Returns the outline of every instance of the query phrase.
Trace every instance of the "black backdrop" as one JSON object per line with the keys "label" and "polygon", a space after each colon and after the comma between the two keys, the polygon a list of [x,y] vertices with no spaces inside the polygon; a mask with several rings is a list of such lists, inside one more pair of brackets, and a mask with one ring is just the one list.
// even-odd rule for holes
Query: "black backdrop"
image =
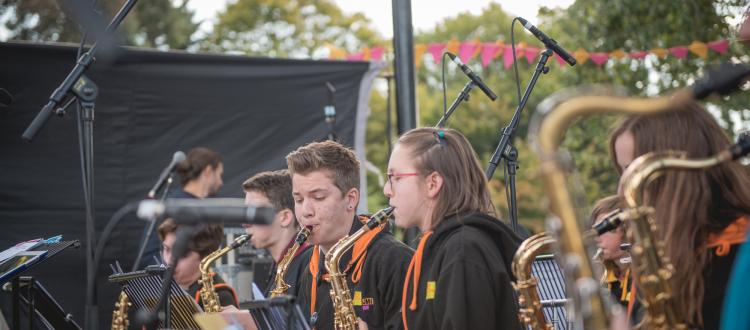
{"label": "black backdrop", "polygon": [[[354,140],[360,86],[369,64],[362,62],[305,61],[151,51],[126,49],[113,64],[95,63],[86,74],[98,84],[100,91],[95,110],[94,136],[96,225],[99,233],[113,212],[128,202],[141,199],[176,150],[188,151],[191,147],[204,146],[218,151],[224,157],[225,175],[221,196],[241,197],[241,182],[257,171],[283,168],[285,154],[312,140],[324,140],[328,131],[323,110],[327,97],[324,85],[328,80],[336,87],[337,133],[342,142],[351,146]],[[0,87],[9,91],[15,99],[9,108],[0,109],[0,251],[22,240],[61,234],[67,239],[85,239],[84,211],[75,106],[62,118],[52,116],[31,144],[22,140],[20,135],[75,63],[76,49],[72,46],[0,43]],[[31,271],[82,326],[85,289],[85,260],[83,246],[80,250],[64,252]],[[117,288],[106,282],[110,263],[117,258],[128,270],[133,262],[144,223],[132,218],[118,227],[103,256],[102,265],[98,270],[100,327],[108,326]],[[9,302],[7,293],[3,293],[2,308],[8,312]]]}

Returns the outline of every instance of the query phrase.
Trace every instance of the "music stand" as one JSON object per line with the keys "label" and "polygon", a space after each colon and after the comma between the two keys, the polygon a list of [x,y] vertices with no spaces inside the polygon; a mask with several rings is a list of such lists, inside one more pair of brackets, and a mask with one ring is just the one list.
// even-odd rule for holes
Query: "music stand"
{"label": "music stand", "polygon": [[258,329],[265,330],[275,330],[279,329],[298,330],[311,330],[298,304],[296,304],[294,296],[284,295],[273,298],[256,300],[240,303],[240,309],[248,309],[253,317]]}
{"label": "music stand", "polygon": [[[114,274],[109,277],[109,281],[120,284],[127,295],[135,310],[153,310],[157,308],[156,304],[159,302],[162,282],[162,276],[166,268],[161,266],[149,266],[144,270],[134,272]],[[193,314],[202,312],[201,308],[198,306],[193,297],[189,295],[172,280],[169,289],[169,299],[164,300],[165,319],[159,321],[159,328],[176,329],[200,329],[200,327],[193,318]]]}
{"label": "music stand", "polygon": [[[42,244],[31,249],[29,251],[44,251],[44,257],[36,260],[36,261],[25,266],[25,268],[4,279],[4,281],[10,281],[12,293],[12,325],[11,329],[17,330],[20,329],[20,306],[21,302],[20,287],[20,276],[45,261],[50,259],[62,251],[72,246],[76,248],[80,248],[80,244],[79,240],[73,240],[69,241],[65,241],[49,244]],[[36,280],[37,285],[40,283]],[[0,282],[1,286],[4,282]]]}

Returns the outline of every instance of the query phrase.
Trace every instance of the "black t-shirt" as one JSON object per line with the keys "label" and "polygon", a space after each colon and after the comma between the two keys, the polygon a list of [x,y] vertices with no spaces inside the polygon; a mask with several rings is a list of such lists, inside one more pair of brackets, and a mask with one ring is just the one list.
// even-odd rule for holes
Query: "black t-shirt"
{"label": "black t-shirt", "polygon": [[[221,306],[227,306],[232,305],[239,308],[237,298],[233,288],[229,287],[224,281],[218,274],[214,274],[213,277],[214,289],[218,296],[219,300]],[[202,298],[198,292],[198,290],[202,290],[202,284],[199,280],[190,285],[187,289],[186,292],[194,298],[201,308],[204,308]]]}

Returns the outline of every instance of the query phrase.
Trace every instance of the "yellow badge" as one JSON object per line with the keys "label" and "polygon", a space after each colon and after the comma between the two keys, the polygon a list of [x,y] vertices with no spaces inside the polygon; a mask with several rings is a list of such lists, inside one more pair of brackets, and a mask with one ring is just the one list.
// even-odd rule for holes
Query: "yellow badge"
{"label": "yellow badge", "polygon": [[353,305],[357,306],[361,306],[362,304],[362,292],[360,291],[355,291],[354,294],[353,301]]}
{"label": "yellow badge", "polygon": [[426,293],[426,300],[430,300],[435,298],[435,295],[436,285],[435,281],[429,281],[427,282]]}

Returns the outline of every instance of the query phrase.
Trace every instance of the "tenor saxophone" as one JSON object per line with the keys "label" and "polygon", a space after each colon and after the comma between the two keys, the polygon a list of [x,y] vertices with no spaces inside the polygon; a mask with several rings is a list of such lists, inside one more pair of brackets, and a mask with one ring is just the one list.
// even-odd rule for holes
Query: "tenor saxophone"
{"label": "tenor saxophone", "polygon": [[221,311],[221,306],[219,300],[218,294],[215,292],[213,280],[213,274],[211,271],[211,264],[216,260],[236,248],[246,243],[249,237],[248,235],[241,235],[234,240],[231,244],[223,248],[217,250],[202,259],[200,263],[200,267],[201,277],[200,281],[202,285],[201,292],[201,299],[206,313],[217,313]]}
{"label": "tenor saxophone", "polygon": [[553,330],[554,326],[548,323],[542,310],[542,303],[537,288],[538,280],[532,276],[532,264],[538,255],[549,252],[552,244],[556,241],[546,233],[540,233],[526,239],[518,248],[512,263],[512,270],[516,280],[514,286],[518,294],[518,299],[519,309],[518,316],[521,323],[525,328],[529,328],[533,330]]}
{"label": "tenor saxophone", "polygon": [[680,91],[671,97],[662,97],[651,99],[630,98],[596,95],[579,96],[571,98],[564,94],[558,94],[549,98],[541,103],[531,124],[529,137],[540,160],[540,169],[549,199],[551,212],[560,220],[552,225],[560,250],[559,258],[566,274],[566,279],[573,302],[573,320],[587,329],[609,329],[609,316],[623,312],[607,302],[606,294],[599,288],[599,282],[595,277],[586,243],[583,237],[572,196],[567,187],[567,170],[570,166],[565,155],[558,150],[565,132],[572,122],[579,117],[590,114],[609,113],[644,114],[672,111],[682,108],[681,103],[692,99],[692,94],[687,91]]}
{"label": "tenor saxophone", "polygon": [[124,330],[128,329],[129,324],[128,315],[128,310],[131,304],[127,295],[124,290],[120,293],[117,303],[116,301],[114,312],[113,310],[111,329],[114,330]]}
{"label": "tenor saxophone", "polygon": [[394,207],[388,207],[377,212],[367,221],[363,227],[356,232],[339,240],[330,250],[326,255],[325,260],[325,266],[329,275],[331,286],[330,294],[334,310],[334,328],[337,330],[353,330],[358,329],[357,318],[346,279],[346,275],[340,270],[339,263],[341,258],[345,252],[352,248],[356,241],[369,231],[374,229],[386,221],[392,214]]}
{"label": "tenor saxophone", "polygon": [[631,250],[634,255],[632,261],[640,291],[645,302],[646,314],[643,321],[652,329],[687,329],[687,315],[681,315],[675,305],[670,279],[675,270],[664,250],[662,242],[657,238],[657,224],[652,217],[654,208],[643,205],[643,189],[654,176],[663,171],[671,169],[706,169],[741,157],[750,151],[750,139],[745,138],[729,148],[711,157],[702,159],[686,159],[684,153],[675,151],[652,152],[641,156],[634,160],[623,174],[623,196],[628,209],[624,210],[626,219],[629,223],[629,233],[634,239]]}
{"label": "tenor saxophone", "polygon": [[270,296],[274,297],[285,294],[289,291],[290,285],[284,281],[284,278],[288,269],[289,265],[293,259],[299,248],[307,239],[310,233],[310,229],[304,226],[297,234],[293,246],[289,249],[280,262],[277,267],[274,281],[275,285],[274,289],[270,291]]}

